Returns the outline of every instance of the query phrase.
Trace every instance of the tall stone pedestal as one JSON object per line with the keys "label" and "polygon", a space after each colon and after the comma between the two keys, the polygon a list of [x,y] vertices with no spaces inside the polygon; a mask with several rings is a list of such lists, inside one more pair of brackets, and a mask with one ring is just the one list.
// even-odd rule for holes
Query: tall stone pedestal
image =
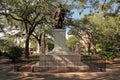
{"label": "tall stone pedestal", "polygon": [[54,32],[54,49],[49,53],[52,54],[58,54],[61,55],[59,54],[63,55],[68,54],[72,54],[66,47],[66,30],[64,29],[55,29]]}

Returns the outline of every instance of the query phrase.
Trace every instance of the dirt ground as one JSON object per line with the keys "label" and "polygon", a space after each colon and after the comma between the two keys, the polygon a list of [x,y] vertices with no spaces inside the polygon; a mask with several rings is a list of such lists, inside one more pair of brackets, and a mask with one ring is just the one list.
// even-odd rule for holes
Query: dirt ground
{"label": "dirt ground", "polygon": [[108,65],[107,64],[106,71],[107,72],[75,72],[73,73],[74,72],[68,73],[59,73],[45,74],[35,73],[31,74],[27,73],[15,74],[9,74],[8,72],[12,70],[13,66],[14,65],[10,63],[6,63],[10,60],[3,58],[5,57],[0,57],[0,80],[87,80],[85,79],[94,80],[119,80],[120,78],[120,58],[118,58],[114,59],[113,63],[112,63]]}

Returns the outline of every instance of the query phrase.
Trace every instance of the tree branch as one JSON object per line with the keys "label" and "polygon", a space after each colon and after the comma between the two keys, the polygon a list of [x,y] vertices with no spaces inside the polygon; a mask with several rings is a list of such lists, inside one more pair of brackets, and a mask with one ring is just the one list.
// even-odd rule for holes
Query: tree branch
{"label": "tree branch", "polygon": [[104,6],[106,2],[106,0],[104,0],[104,2],[101,8],[103,11],[104,7]]}
{"label": "tree branch", "polygon": [[15,17],[11,14],[9,14],[7,13],[1,12],[0,14],[6,16],[6,17],[9,16],[13,19],[19,21],[25,21],[23,20]]}

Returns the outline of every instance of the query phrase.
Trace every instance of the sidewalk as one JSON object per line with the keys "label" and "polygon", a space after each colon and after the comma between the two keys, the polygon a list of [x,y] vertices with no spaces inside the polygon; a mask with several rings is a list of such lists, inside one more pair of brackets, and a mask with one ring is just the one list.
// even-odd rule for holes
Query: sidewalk
{"label": "sidewalk", "polygon": [[9,60],[2,58],[0,58],[0,80],[81,80],[85,79],[86,80],[86,79],[95,80],[119,80],[120,78],[120,58],[117,58],[115,59],[113,64],[107,65],[107,72],[88,72],[72,73],[59,73],[45,74],[41,74],[35,73],[37,74],[31,74],[25,73],[12,75],[11,73],[11,75],[7,73],[12,69],[13,64],[7,63],[5,63]]}

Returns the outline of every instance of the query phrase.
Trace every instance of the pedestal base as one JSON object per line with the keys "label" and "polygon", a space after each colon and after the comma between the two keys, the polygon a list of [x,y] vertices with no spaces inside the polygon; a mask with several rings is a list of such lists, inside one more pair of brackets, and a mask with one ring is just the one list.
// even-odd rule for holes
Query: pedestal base
{"label": "pedestal base", "polygon": [[62,69],[66,71],[66,70],[70,69],[70,71],[73,70],[81,71],[82,70],[88,70],[89,68],[89,66],[85,64],[82,62],[81,63],[80,55],[40,55],[40,61],[35,64],[34,67],[38,68],[36,70],[42,69],[40,70],[44,69],[42,70],[46,69],[50,70],[54,69],[61,70]]}

